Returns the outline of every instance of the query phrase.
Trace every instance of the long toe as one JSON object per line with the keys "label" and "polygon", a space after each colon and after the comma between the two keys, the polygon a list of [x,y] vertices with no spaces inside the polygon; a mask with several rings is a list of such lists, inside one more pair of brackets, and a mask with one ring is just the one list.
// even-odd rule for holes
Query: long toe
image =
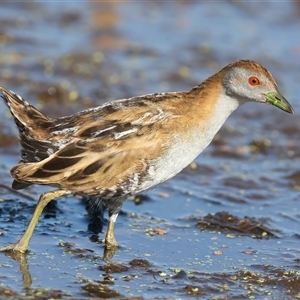
{"label": "long toe", "polygon": [[27,247],[23,247],[25,246],[19,243],[15,243],[1,248],[0,249],[1,252],[10,251],[18,251],[22,253],[25,253],[27,251]]}

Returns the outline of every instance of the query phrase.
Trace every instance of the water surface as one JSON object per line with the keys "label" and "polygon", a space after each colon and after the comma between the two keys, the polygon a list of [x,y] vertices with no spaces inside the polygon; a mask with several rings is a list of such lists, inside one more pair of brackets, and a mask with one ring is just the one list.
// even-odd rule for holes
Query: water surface
{"label": "water surface", "polygon": [[[83,1],[62,3],[50,2],[2,2],[0,12],[0,70],[1,85],[16,92],[50,116],[62,116],[115,99],[156,92],[187,90],[236,59],[253,59],[267,67],[277,80],[280,90],[293,106],[297,114],[292,116],[267,105],[246,104],[231,116],[212,143],[192,165],[174,178],[136,199],[129,199],[125,204],[116,224],[116,237],[121,246],[109,262],[104,261],[102,241],[106,228],[97,233],[101,228],[90,220],[81,199],[74,197],[62,198],[48,206],[38,224],[26,255],[0,254],[0,298],[12,299],[33,298],[57,299],[108,298],[180,299],[189,296],[204,299],[291,299],[300,297],[299,260],[300,120],[299,116],[300,24],[300,6],[298,2],[224,3],[183,1],[135,2],[94,2]],[[34,186],[19,193],[12,191],[9,170],[19,159],[19,149],[16,129],[5,105],[1,104],[0,138],[1,164],[0,245],[15,242],[27,226],[39,195],[49,188]]]}

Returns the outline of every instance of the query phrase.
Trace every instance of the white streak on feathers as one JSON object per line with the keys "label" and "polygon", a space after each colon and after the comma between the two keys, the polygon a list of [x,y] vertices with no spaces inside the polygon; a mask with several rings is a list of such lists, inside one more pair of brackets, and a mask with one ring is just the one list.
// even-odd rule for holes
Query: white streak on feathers
{"label": "white streak on feathers", "polygon": [[[52,135],[66,135],[72,133],[76,133],[74,132],[78,131],[79,127],[77,126],[71,128],[67,128],[60,130],[52,131]],[[64,125],[62,124],[58,124],[57,127],[60,125]]]}
{"label": "white streak on feathers", "polygon": [[104,132],[115,128],[117,126],[115,125],[113,126],[111,126],[101,130],[96,131],[90,135],[93,137],[95,137],[100,134]]}
{"label": "white streak on feathers", "polygon": [[139,129],[135,128],[133,128],[131,129],[126,131],[120,132],[115,132],[114,135],[114,139],[116,139],[116,140],[121,138],[132,133],[137,131]]}

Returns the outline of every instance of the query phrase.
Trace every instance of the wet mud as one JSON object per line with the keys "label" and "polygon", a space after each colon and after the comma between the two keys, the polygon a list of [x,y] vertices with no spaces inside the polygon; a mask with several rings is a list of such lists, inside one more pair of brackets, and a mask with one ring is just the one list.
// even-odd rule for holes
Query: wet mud
{"label": "wet mud", "polygon": [[[232,61],[240,59],[255,59],[270,70],[279,84],[279,89],[294,107],[296,114],[292,116],[266,105],[247,104],[232,115],[207,149],[187,168],[174,178],[146,193],[127,200],[118,219],[115,230],[120,247],[115,251],[104,251],[103,242],[107,221],[88,216],[83,198],[74,196],[64,197],[50,203],[41,217],[26,254],[0,252],[0,299],[214,299],[300,299],[300,234],[300,116],[299,92],[300,52],[300,2],[231,2],[225,3],[192,1],[104,2],[85,1],[60,3],[50,2],[2,2],[0,10],[0,73],[1,85],[16,92],[49,116],[63,116],[115,99],[157,92],[188,90]],[[40,194],[50,188],[33,186],[21,191],[12,191],[9,170],[19,159],[19,148],[16,127],[7,109],[2,102],[0,125],[0,247],[15,242],[25,230]]]}

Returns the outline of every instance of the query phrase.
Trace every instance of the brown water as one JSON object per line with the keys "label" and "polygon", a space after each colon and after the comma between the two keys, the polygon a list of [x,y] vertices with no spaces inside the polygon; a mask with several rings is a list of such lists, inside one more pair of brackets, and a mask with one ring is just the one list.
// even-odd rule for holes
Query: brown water
{"label": "brown water", "polygon": [[[299,245],[300,201],[300,106],[298,96],[300,92],[300,2],[231,3],[182,1],[98,2],[23,2],[2,2],[0,8],[0,71],[1,85],[16,92],[51,116],[62,116],[114,99],[155,92],[187,90],[232,61],[245,58],[257,60],[271,70],[278,82],[280,90],[294,107],[296,114],[292,116],[267,105],[247,104],[232,115],[213,142],[195,163],[171,180],[138,198],[127,201],[117,222],[115,235],[121,246],[108,263],[103,260],[102,233],[96,234],[100,224],[91,222],[81,200],[75,197],[63,198],[48,207],[39,222],[26,255],[0,254],[0,299],[7,299],[127,298],[138,299],[179,299],[188,297],[204,299],[289,299],[300,298],[300,258]],[[48,188],[36,186],[18,193],[11,190],[10,168],[17,162],[19,149],[16,129],[5,105],[1,104],[0,136],[1,154],[0,246],[14,242],[21,235],[28,223],[40,194]]]}

